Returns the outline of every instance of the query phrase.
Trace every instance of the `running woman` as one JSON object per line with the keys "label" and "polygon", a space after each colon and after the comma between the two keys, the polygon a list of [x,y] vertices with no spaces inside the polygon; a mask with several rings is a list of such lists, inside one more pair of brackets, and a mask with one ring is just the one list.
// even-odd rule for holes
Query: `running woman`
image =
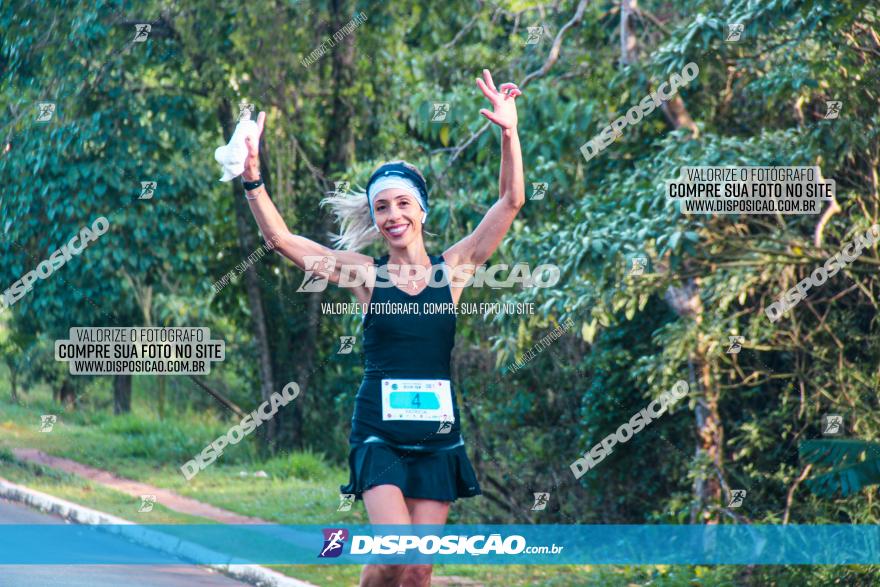
{"label": "running woman", "polygon": [[[474,231],[439,255],[428,255],[423,240],[423,227],[429,211],[426,179],[413,165],[400,161],[383,164],[372,175],[364,193],[326,197],[321,205],[329,204],[342,228],[333,249],[291,233],[261,183],[259,161],[259,138],[265,123],[265,112],[259,113],[257,136],[247,138],[248,158],[242,178],[251,210],[267,243],[274,241],[276,249],[304,271],[322,271],[331,283],[339,283],[342,265],[368,276],[363,283],[348,286],[360,304],[369,304],[363,317],[364,377],[357,393],[350,437],[350,481],[340,491],[363,500],[372,524],[445,524],[452,500],[482,494],[464,447],[457,402],[450,381],[450,359],[456,328],[456,313],[398,314],[372,312],[373,305],[387,302],[425,305],[458,304],[464,286],[449,282],[449,274],[474,273],[471,269],[487,261],[499,245],[525,201],[523,172],[515,100],[521,93],[514,83],[506,83],[496,90],[489,70],[483,70],[483,78],[475,81],[494,109],[479,112],[502,129],[499,197]],[[361,586],[429,586],[433,565],[365,565],[361,577]],[[357,251],[379,237],[384,239],[388,254],[376,259]],[[383,277],[390,280],[384,287],[375,285]],[[314,257],[331,261],[315,265]]]}

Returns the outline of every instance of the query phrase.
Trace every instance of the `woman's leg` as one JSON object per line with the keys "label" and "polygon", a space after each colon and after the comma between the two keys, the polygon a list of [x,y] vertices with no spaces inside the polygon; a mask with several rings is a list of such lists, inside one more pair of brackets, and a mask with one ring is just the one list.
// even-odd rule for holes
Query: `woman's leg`
{"label": "woman's leg", "polygon": [[[442,525],[446,523],[450,502],[446,502],[426,499],[404,498],[413,524],[427,524]],[[401,587],[431,587],[432,564],[421,564],[419,565],[406,565],[401,582]]]}
{"label": "woman's leg", "polygon": [[[371,524],[411,524],[411,519],[407,504],[399,487],[392,485],[378,485],[363,492],[363,499]],[[365,565],[361,575],[360,587],[396,587],[400,585],[403,572],[406,567],[402,565]]]}

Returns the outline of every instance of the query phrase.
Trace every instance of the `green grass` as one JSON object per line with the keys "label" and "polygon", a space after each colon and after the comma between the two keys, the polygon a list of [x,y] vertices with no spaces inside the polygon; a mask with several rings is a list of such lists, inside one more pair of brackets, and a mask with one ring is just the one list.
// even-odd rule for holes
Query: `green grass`
{"label": "green grass", "polygon": [[[320,454],[312,452],[293,452],[260,462],[254,443],[246,440],[227,450],[215,463],[187,482],[178,467],[231,426],[204,413],[185,413],[160,421],[142,400],[144,394],[134,393],[133,413],[122,417],[93,409],[67,413],[52,402],[48,389],[36,388],[23,397],[23,406],[0,400],[0,476],[38,490],[133,521],[146,521],[143,516],[149,515],[149,523],[206,523],[205,519],[174,512],[157,503],[149,514],[137,514],[139,500],[71,475],[15,461],[7,449],[15,447],[35,448],[172,491],[238,513],[284,524],[346,524],[369,523],[362,502],[357,502],[350,512],[337,512],[339,485],[348,481],[348,470],[325,462]],[[435,568],[435,576],[461,577],[488,586],[666,585],[670,586],[727,584],[721,571],[688,567],[640,567],[521,565],[440,565]],[[357,585],[361,566],[347,565],[271,566],[277,571],[319,585]],[[39,432],[41,414],[55,414],[58,418],[52,432]],[[266,470],[270,478],[242,477],[240,471],[252,473]],[[0,397],[8,397],[1,388]]]}
{"label": "green grass", "polygon": [[140,499],[93,483],[80,477],[29,463],[18,462],[6,449],[0,449],[0,476],[12,482],[91,508],[134,522],[154,524],[185,524],[214,523],[205,519],[180,513],[166,508],[159,503],[155,503],[151,512],[139,513]]}

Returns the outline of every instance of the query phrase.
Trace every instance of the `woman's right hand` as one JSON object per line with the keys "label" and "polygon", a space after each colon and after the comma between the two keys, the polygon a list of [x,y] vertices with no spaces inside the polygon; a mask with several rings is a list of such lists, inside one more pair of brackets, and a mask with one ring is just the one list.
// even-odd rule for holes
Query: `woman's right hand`
{"label": "woman's right hand", "polygon": [[245,168],[242,176],[245,181],[256,181],[260,176],[259,143],[262,132],[264,127],[266,115],[262,110],[259,114],[256,122],[257,126],[256,136],[248,135],[245,140],[248,154],[245,164]]}

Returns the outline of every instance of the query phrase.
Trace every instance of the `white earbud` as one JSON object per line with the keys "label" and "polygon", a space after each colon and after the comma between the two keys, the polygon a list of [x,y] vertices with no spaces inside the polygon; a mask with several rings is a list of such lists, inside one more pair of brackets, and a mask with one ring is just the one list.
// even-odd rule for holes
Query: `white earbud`
{"label": "white earbud", "polygon": [[421,221],[424,225],[424,223],[427,217],[427,213],[424,213]]}

